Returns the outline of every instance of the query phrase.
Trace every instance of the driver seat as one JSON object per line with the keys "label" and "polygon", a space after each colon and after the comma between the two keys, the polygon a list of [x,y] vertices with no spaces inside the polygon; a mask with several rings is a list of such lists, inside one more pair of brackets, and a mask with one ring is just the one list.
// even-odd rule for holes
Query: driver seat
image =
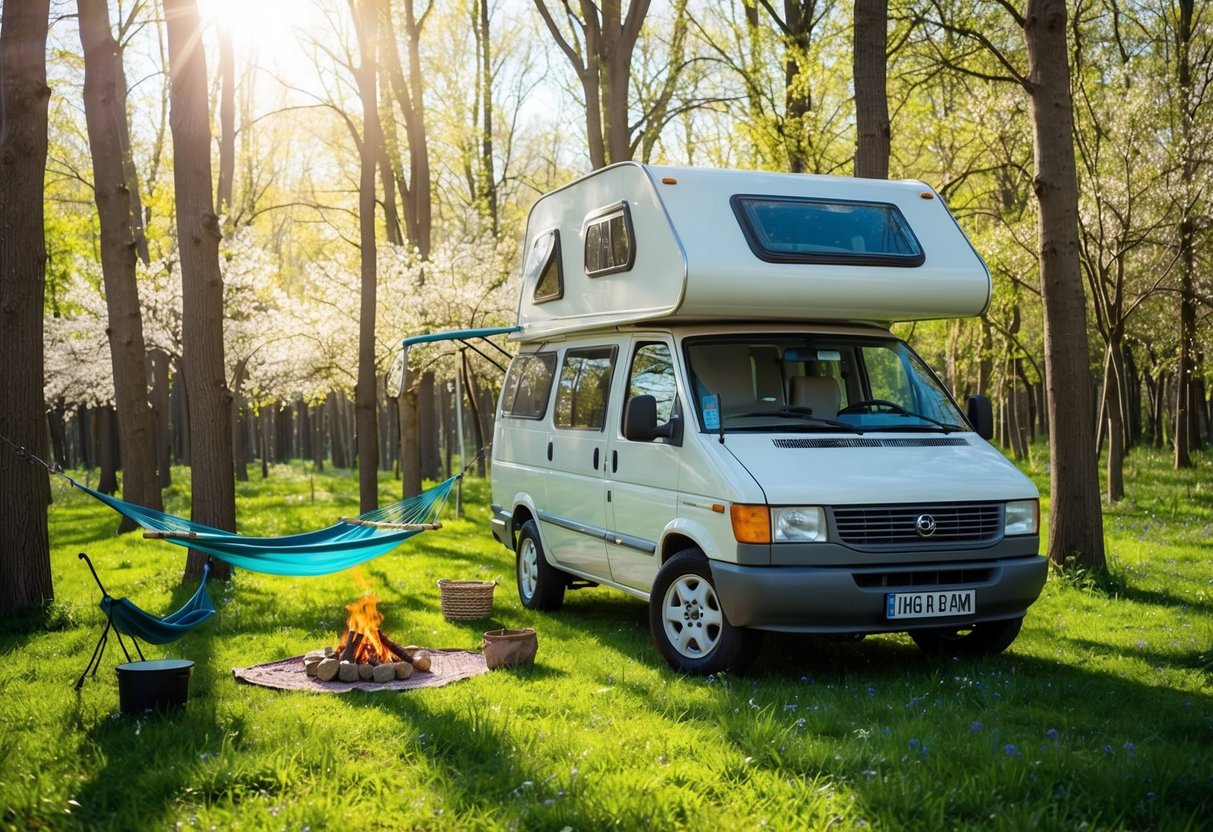
{"label": "driver seat", "polygon": [[812,415],[821,418],[835,418],[838,412],[841,396],[840,388],[833,378],[826,376],[792,376],[789,380],[788,402],[791,406],[808,408]]}

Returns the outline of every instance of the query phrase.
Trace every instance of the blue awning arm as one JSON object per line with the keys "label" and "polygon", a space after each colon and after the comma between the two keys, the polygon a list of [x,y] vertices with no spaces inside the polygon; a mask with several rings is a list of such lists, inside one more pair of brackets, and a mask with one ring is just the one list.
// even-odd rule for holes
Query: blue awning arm
{"label": "blue awning arm", "polygon": [[403,340],[401,383],[398,394],[403,394],[407,386],[408,352],[410,347],[417,344],[447,341],[458,341],[475,351],[487,360],[504,370],[503,367],[471,343],[472,340],[483,339],[508,358],[509,353],[487,339],[492,336],[522,331],[522,325],[514,326],[445,331],[408,337]]}

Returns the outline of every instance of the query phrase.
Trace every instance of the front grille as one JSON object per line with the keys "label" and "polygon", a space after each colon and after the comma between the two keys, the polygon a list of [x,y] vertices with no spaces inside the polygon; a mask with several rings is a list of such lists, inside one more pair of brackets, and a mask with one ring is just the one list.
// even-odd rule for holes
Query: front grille
{"label": "front grille", "polygon": [[967,569],[948,569],[882,572],[855,572],[852,576],[857,586],[864,588],[928,588],[965,585],[973,586],[987,583],[992,579],[993,570],[986,568],[971,568]]}
{"label": "front grille", "polygon": [[[836,507],[831,510],[834,526],[841,542],[852,547],[881,549],[897,546],[929,547],[971,545],[989,545],[1001,537],[1003,523],[1001,503],[950,503],[940,504]],[[920,534],[919,527],[929,527],[933,520],[934,530],[929,534]]]}

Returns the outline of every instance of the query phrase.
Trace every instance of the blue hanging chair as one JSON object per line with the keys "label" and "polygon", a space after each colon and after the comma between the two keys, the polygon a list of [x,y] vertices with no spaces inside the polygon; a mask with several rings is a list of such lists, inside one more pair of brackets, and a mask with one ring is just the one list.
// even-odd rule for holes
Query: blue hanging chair
{"label": "blue hanging chair", "polygon": [[141,661],[145,661],[138,640],[158,645],[170,643],[180,639],[215,614],[215,608],[206,586],[211,570],[211,561],[206,561],[200,583],[193,596],[178,610],[165,617],[159,617],[142,609],[125,597],[116,599],[107,592],[86,553],[82,552],[77,556],[86,562],[102,593],[99,606],[106,615],[106,624],[88,665],[76,683],[76,689],[80,690],[91,671],[94,676],[104,654],[110,631],[114,632],[128,662],[133,660],[122,639],[123,633],[130,638]]}

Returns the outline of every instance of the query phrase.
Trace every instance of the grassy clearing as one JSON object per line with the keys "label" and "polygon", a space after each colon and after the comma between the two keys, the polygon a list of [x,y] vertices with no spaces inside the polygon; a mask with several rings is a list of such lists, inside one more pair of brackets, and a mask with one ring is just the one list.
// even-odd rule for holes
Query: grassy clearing
{"label": "grassy clearing", "polygon": [[[183,551],[133,535],[113,538],[117,515],[56,482],[51,518],[56,604],[43,618],[0,625],[0,828],[502,829],[772,828],[1201,829],[1213,814],[1213,486],[1206,455],[1195,471],[1172,472],[1164,455],[1135,450],[1125,474],[1132,497],[1106,513],[1112,580],[1051,579],[1015,645],[1003,656],[978,662],[929,662],[901,635],[845,643],[786,636],[770,637],[752,674],[744,678],[681,678],[668,670],[649,642],[643,603],[603,589],[572,592],[561,614],[538,614],[523,610],[512,587],[512,557],[488,533],[487,483],[467,483],[467,515],[359,569],[326,578],[294,579],[243,573],[214,593],[220,614],[184,640],[149,653],[196,660],[188,709],[167,719],[120,717],[112,668],[121,652],[112,644],[102,671],[77,697],[71,686],[92,650],[101,620],[95,586],[75,553],[87,549],[111,592],[160,612],[180,604],[193,588],[179,586]],[[532,671],[494,673],[433,690],[336,696],[281,693],[236,683],[229,669],[292,655],[334,641],[348,603],[369,586],[381,596],[386,629],[403,642],[476,650],[487,628],[534,626],[541,642]],[[241,485],[238,513],[245,533],[282,534],[317,527],[356,510],[357,479],[349,472],[311,476],[298,467],[278,467],[268,481]],[[439,578],[500,578],[492,621],[468,624],[443,620],[435,581]],[[187,514],[188,472],[178,471],[167,509]],[[1026,466],[1043,487],[1043,468]]]}

